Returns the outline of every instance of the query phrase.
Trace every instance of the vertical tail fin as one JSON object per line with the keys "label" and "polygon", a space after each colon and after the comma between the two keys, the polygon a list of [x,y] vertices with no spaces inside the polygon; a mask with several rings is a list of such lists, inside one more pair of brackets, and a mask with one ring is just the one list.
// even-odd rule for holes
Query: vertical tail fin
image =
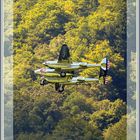
{"label": "vertical tail fin", "polygon": [[104,84],[107,84],[108,83],[108,79],[107,75],[108,77],[108,72],[110,67],[110,63],[108,59],[106,58],[104,58],[101,62],[100,73],[99,74],[99,78],[103,77]]}
{"label": "vertical tail fin", "polygon": [[68,46],[65,44],[63,44],[60,51],[58,61],[67,60],[69,59],[70,55]]}

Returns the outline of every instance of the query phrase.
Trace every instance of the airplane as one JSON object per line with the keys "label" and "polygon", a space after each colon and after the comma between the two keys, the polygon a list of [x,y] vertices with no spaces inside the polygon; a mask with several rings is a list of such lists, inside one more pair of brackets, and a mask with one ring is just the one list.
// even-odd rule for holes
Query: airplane
{"label": "airplane", "polygon": [[[44,68],[38,69],[34,71],[35,73],[40,75],[42,76],[41,78],[40,85],[44,85],[43,86],[48,84],[51,83],[55,84],[55,90],[59,92],[63,92],[64,90],[64,86],[66,85],[79,84],[89,82],[99,81],[100,78],[103,77],[104,83],[105,84],[107,84],[107,78],[108,72],[110,65],[109,60],[106,58],[105,58],[98,64],[91,64],[84,62],[71,62],[70,59],[70,55],[68,46],[66,44],[62,45],[62,46],[60,51],[58,60],[52,61],[47,61],[43,63],[43,64],[48,67]],[[99,78],[87,78],[79,76],[77,78],[74,74],[76,70],[89,68],[93,68],[94,67],[100,67],[100,69]]]}
{"label": "airplane", "polygon": [[99,79],[97,78],[87,78],[79,76],[80,77],[73,77],[73,74],[69,73],[66,75],[68,76],[62,77],[54,70],[56,69],[44,68],[40,68],[42,69],[35,70],[35,73],[40,75],[42,76],[41,78],[40,85],[44,85],[43,86],[48,84],[50,83],[55,84],[55,90],[59,92],[63,92],[64,90],[64,86],[67,85],[82,84],[80,83],[90,82],[99,81]]}
{"label": "airplane", "polygon": [[45,61],[43,64],[49,68],[54,69],[59,73],[61,77],[65,77],[67,74],[68,73],[74,73],[75,70],[84,69],[96,67],[105,67],[106,63],[106,61],[109,61],[105,59],[107,58],[104,58],[100,64],[90,64],[86,62],[71,62],[69,58],[70,56],[69,50],[68,46],[64,44],[61,49],[60,52],[60,54],[58,60],[50,61]]}

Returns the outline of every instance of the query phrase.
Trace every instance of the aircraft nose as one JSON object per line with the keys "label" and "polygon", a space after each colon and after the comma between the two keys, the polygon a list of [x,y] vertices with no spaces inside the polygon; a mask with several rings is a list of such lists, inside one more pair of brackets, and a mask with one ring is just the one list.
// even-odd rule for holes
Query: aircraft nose
{"label": "aircraft nose", "polygon": [[41,70],[39,69],[38,69],[33,72],[37,73]]}

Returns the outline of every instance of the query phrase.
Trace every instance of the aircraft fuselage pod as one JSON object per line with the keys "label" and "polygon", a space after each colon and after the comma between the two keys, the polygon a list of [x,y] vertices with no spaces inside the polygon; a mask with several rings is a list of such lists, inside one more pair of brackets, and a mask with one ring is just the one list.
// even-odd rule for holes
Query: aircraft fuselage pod
{"label": "aircraft fuselage pod", "polygon": [[[50,77],[60,77],[61,76],[60,73],[57,73],[59,72],[54,69],[48,68],[40,68],[42,69],[38,69],[34,71],[35,73],[43,76]],[[67,73],[67,76],[72,76],[72,74],[71,73]]]}
{"label": "aircraft fuselage pod", "polygon": [[78,62],[66,63],[64,62],[62,63],[56,60],[57,61],[47,61],[43,63],[44,65],[50,68],[58,70],[71,71],[73,71],[79,69],[83,69],[96,67],[100,67],[102,65],[100,64],[91,64],[84,62]]}
{"label": "aircraft fuselage pod", "polygon": [[97,78],[92,78],[78,77],[70,77],[68,76],[63,78],[59,77],[45,77],[44,79],[48,81],[48,83],[59,83],[65,85],[80,84],[80,83],[89,82],[99,81],[99,79]]}

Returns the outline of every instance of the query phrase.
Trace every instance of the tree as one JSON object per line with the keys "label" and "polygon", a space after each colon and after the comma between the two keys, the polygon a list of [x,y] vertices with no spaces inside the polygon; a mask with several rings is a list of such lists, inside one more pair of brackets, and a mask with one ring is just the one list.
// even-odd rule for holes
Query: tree
{"label": "tree", "polygon": [[120,121],[115,124],[104,131],[104,139],[107,140],[116,140],[114,139],[121,140],[126,140],[127,136],[126,138],[127,134],[126,132],[127,126],[126,124],[127,122],[126,116],[123,116]]}
{"label": "tree", "polygon": [[[13,56],[14,60],[14,122],[14,130],[15,139],[40,139],[44,140],[61,139],[61,140],[65,139],[98,140],[102,140],[103,138],[116,137],[115,130],[121,127],[123,116],[126,114],[126,38],[126,1],[122,0],[118,1],[114,0],[88,0],[90,1],[82,0],[32,0],[34,1],[28,0],[14,0],[14,29],[13,44],[14,52]],[[59,94],[54,90],[52,85],[47,85],[42,88],[39,84],[39,77],[34,76],[33,71],[38,68],[43,67],[42,62],[46,60],[52,60],[57,59],[60,48],[63,44],[67,44],[70,47],[71,61],[79,61],[93,63],[100,63],[104,57],[108,57],[111,62],[111,68],[109,72],[109,79],[110,81],[108,85],[103,85],[100,83],[93,83],[85,85],[68,86],[63,94]],[[100,69],[87,69],[79,74],[88,77],[93,77],[98,76]],[[123,134],[119,134],[119,138],[125,138]],[[111,129],[115,133],[111,134]],[[125,128],[125,123],[122,127]],[[127,132],[124,130],[121,132]]]}

